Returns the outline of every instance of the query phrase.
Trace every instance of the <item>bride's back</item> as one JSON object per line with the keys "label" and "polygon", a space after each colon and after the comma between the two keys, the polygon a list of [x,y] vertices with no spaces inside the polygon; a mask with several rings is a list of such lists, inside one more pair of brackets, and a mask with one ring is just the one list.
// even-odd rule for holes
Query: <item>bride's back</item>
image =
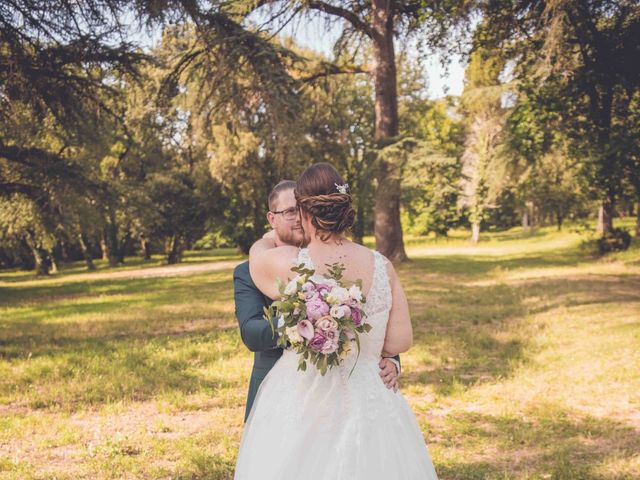
{"label": "bride's back", "polygon": [[328,266],[337,263],[344,265],[343,279],[347,284],[352,283],[358,280],[362,280],[362,290],[365,294],[369,292],[373,281],[375,265],[374,256],[373,252],[368,248],[345,239],[338,243],[331,241],[332,242],[311,241],[308,247],[308,254],[315,268],[317,274],[326,275],[328,271]]}

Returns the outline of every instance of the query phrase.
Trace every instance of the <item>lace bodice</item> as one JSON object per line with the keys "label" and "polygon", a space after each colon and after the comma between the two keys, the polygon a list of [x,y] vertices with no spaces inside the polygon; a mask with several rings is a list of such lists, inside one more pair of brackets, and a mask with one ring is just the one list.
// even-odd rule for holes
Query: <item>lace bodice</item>
{"label": "lace bodice", "polygon": [[[386,265],[388,261],[383,255],[374,250],[374,268],[373,279],[366,296],[366,302],[364,306],[364,311],[367,315],[366,322],[372,326],[372,330],[368,333],[360,336],[361,348],[359,362],[365,358],[378,360],[383,347],[389,313],[392,305],[391,289]],[[310,268],[315,268],[307,248],[301,248],[297,258],[297,263],[303,263]],[[316,274],[311,278],[315,281],[322,281],[326,277]],[[346,361],[345,366],[350,362]]]}

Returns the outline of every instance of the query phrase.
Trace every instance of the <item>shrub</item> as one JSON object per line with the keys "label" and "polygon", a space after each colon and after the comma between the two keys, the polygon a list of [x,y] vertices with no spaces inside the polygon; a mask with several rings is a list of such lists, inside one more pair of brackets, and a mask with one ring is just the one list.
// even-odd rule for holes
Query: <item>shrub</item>
{"label": "shrub", "polygon": [[603,235],[598,241],[598,247],[600,254],[605,254],[609,252],[627,250],[631,242],[631,235],[627,230],[620,228],[615,228],[610,232]]}

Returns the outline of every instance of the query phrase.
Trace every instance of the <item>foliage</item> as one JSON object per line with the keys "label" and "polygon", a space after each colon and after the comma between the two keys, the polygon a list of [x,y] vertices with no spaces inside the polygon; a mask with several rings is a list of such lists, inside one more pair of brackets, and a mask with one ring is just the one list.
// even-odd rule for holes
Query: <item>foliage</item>
{"label": "foliage", "polygon": [[627,230],[622,228],[615,228],[598,239],[597,243],[599,252],[601,255],[612,252],[624,250],[629,248],[631,241],[631,236]]}
{"label": "foliage", "polygon": [[403,204],[407,217],[407,223],[406,227],[408,232],[421,235],[433,232],[438,236],[447,236],[448,231],[459,222],[459,213],[457,209],[459,191],[460,163],[456,158],[448,157],[436,152],[424,143],[412,153],[405,169],[402,187],[403,193]]}
{"label": "foliage", "polygon": [[570,143],[569,156],[581,162],[588,183],[592,185],[603,206],[605,216],[604,231],[611,230],[615,203],[621,194],[625,160],[628,152],[637,149],[637,120],[630,110],[640,84],[637,69],[628,67],[638,60],[637,38],[640,27],[640,10],[636,2],[631,0],[591,0],[583,2],[573,2],[560,0],[539,2],[524,0],[510,3],[490,2],[485,6],[486,25],[479,36],[489,45],[501,44],[508,47],[510,57],[517,61],[516,76],[525,87],[542,92],[552,92],[551,101],[542,103],[541,107],[562,120],[557,125]]}
{"label": "foliage", "polygon": [[473,227],[472,240],[477,242],[481,223],[486,218],[488,210],[495,207],[495,200],[503,189],[507,179],[505,155],[502,150],[503,128],[508,109],[503,104],[504,95],[507,91],[508,85],[502,84],[500,79],[505,63],[504,58],[497,56],[498,52],[479,47],[471,56],[465,75],[466,83],[460,105],[467,121],[465,147],[462,156],[462,193],[460,205],[467,213],[469,220]]}

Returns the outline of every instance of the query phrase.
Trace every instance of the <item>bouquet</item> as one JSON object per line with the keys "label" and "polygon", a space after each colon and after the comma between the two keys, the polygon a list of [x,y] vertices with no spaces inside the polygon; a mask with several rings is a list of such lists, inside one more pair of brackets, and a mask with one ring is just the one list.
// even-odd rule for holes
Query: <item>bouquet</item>
{"label": "bouquet", "polygon": [[[280,300],[274,301],[271,306],[265,308],[265,317],[269,322],[273,331],[279,333],[278,346],[294,349],[299,355],[298,370],[306,371],[308,361],[317,367],[322,376],[329,369],[340,364],[350,354],[352,342],[356,345],[359,357],[360,347],[359,334],[370,332],[372,327],[364,321],[366,317],[363,309],[366,299],[362,292],[362,281],[358,280],[349,286],[343,284],[342,277],[344,265],[337,263],[328,266],[328,275],[318,282],[311,280],[316,271],[301,263],[291,269],[296,275],[286,283],[279,281]],[[278,325],[274,326],[274,317],[278,319]]]}

